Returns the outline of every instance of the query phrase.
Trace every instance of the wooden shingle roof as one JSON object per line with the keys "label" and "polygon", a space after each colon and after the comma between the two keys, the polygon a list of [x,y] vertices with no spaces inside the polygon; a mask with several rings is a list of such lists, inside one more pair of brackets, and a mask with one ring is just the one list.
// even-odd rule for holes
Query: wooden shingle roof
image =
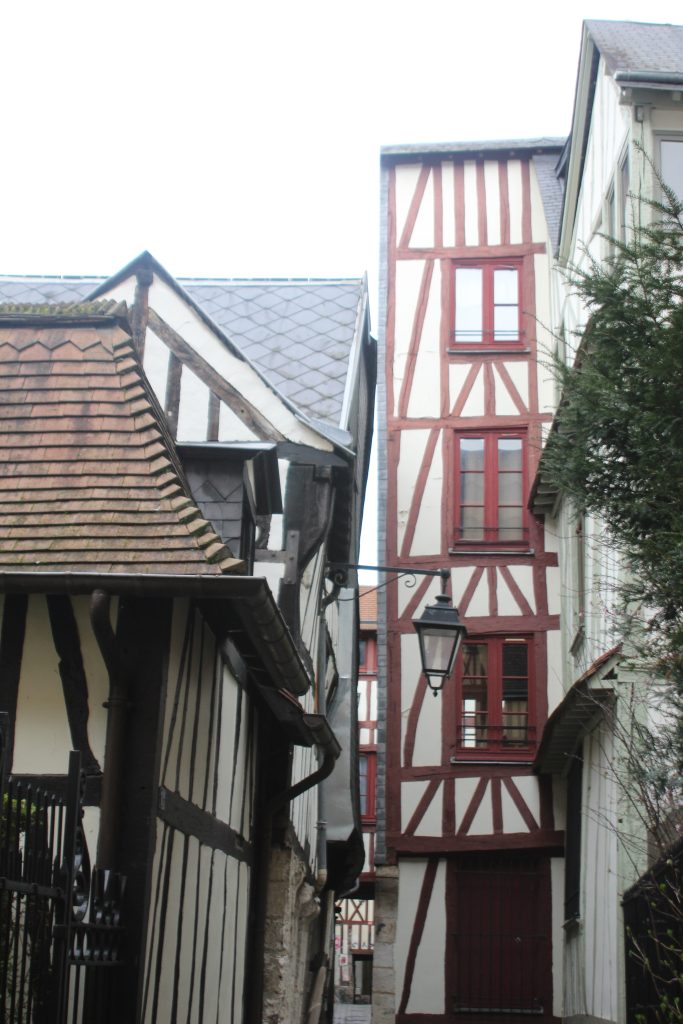
{"label": "wooden shingle roof", "polygon": [[161,413],[147,384],[127,330],[125,306],[108,302],[37,306],[0,306],[0,572],[61,572],[220,575],[243,567],[204,519],[190,497]]}

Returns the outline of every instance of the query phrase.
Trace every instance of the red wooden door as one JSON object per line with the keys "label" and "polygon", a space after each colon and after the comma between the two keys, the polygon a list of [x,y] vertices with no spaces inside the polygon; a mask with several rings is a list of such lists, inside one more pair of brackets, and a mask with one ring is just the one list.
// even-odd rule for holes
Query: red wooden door
{"label": "red wooden door", "polygon": [[461,859],[449,865],[449,947],[447,969],[447,988],[450,1007],[455,1014],[476,1014],[479,1021],[488,1010],[491,1014],[510,1013],[543,1015],[551,1013],[549,874],[547,861],[516,856],[482,856]]}

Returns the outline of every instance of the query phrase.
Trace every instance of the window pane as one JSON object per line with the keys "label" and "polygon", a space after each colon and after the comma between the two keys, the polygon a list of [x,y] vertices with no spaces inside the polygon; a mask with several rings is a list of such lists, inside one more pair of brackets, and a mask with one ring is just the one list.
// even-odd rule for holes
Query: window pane
{"label": "window pane", "polygon": [[507,438],[502,438],[498,440],[498,466],[499,470],[522,470],[522,443],[521,439]]}
{"label": "window pane", "polygon": [[506,505],[521,506],[522,502],[522,476],[521,472],[499,473],[498,484],[498,497],[499,505]]}
{"label": "window pane", "polygon": [[499,509],[499,518],[498,539],[501,541],[520,541],[524,539],[523,520],[523,508],[503,507]]}
{"label": "window pane", "polygon": [[461,342],[478,343],[482,341],[482,316],[483,274],[481,268],[458,268],[455,272],[455,340]]}
{"label": "window pane", "polygon": [[482,540],[484,537],[484,508],[473,506],[465,506],[461,508],[461,535],[463,540]]}
{"label": "window pane", "polygon": [[472,470],[483,471],[484,467],[484,442],[483,438],[460,438],[460,464],[461,470]]}
{"label": "window pane", "polygon": [[664,182],[672,188],[679,198],[683,198],[683,142],[664,139],[661,143],[661,175]]}
{"label": "window pane", "polygon": [[518,308],[515,306],[496,306],[494,310],[494,340],[501,341],[517,340],[519,335],[518,318]]}
{"label": "window pane", "polygon": [[515,269],[496,269],[494,272],[494,302],[496,305],[501,304],[511,304],[516,306],[518,302],[518,271]]}
{"label": "window pane", "polygon": [[488,648],[486,644],[474,644],[468,643],[463,646],[463,676],[486,676],[488,667]]}
{"label": "window pane", "polygon": [[473,505],[484,505],[484,473],[463,473],[461,476],[461,500],[462,504]]}
{"label": "window pane", "polygon": [[528,646],[526,642],[510,642],[503,644],[502,661],[503,674],[502,687],[502,710],[503,742],[509,746],[520,746],[528,743]]}

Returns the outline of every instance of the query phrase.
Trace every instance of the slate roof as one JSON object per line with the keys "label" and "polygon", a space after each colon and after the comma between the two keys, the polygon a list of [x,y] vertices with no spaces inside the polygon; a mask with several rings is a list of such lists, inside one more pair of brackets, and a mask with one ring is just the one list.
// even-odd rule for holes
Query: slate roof
{"label": "slate roof", "polygon": [[605,60],[609,72],[614,75],[621,73],[628,75],[640,73],[649,76],[683,75],[683,26],[678,25],[613,21],[602,21],[588,20],[585,27]]}
{"label": "slate roof", "polygon": [[[349,358],[355,335],[357,318],[363,294],[363,283],[360,279],[338,280],[240,280],[178,278],[177,282],[263,375],[270,384],[308,417],[339,427],[349,365]],[[72,301],[86,298],[103,284],[104,279],[92,277],[9,277],[0,277],[0,301],[37,303]]]}
{"label": "slate roof", "polygon": [[551,154],[537,154],[532,157],[548,226],[549,233],[554,247],[558,245],[561,222],[564,193],[564,184],[557,175],[558,154],[556,152]]}
{"label": "slate roof", "polygon": [[54,306],[0,306],[0,572],[66,572],[219,575],[242,568],[189,498],[161,413],[144,377],[125,324],[125,306],[100,302]]}

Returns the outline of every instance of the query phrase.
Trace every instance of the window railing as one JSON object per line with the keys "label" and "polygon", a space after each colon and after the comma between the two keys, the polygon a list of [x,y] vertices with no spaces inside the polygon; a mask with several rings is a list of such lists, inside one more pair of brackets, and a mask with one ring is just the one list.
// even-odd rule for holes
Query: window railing
{"label": "window railing", "polygon": [[486,711],[464,714],[458,728],[457,739],[459,747],[468,750],[481,750],[527,748],[536,742],[536,728],[528,723],[528,713],[516,712],[504,715],[502,724],[492,725],[488,724]]}

